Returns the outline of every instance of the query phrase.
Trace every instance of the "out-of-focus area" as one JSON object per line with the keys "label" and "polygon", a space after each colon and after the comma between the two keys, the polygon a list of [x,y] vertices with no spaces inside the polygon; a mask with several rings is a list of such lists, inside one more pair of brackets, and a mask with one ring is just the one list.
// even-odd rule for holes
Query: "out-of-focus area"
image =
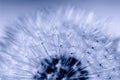
{"label": "out-of-focus area", "polygon": [[0,0],[0,28],[4,27],[4,26],[14,22],[13,21],[18,17],[16,16],[24,15],[26,13],[32,12],[32,11],[42,7],[46,7],[51,6],[56,7],[56,8],[60,6],[65,6],[69,5],[70,6],[74,6],[79,7],[79,8],[88,12],[94,12],[95,15],[101,18],[103,18],[109,20],[105,22],[107,22],[109,26],[106,27],[108,27],[107,29],[111,32],[117,34],[115,35],[120,35],[120,21],[119,23],[120,19],[120,1],[116,0]]}

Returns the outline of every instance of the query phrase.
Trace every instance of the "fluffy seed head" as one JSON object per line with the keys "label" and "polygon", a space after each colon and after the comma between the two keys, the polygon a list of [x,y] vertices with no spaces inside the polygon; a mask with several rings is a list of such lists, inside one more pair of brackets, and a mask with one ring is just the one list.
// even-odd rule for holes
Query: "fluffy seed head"
{"label": "fluffy seed head", "polygon": [[[112,37],[101,29],[105,24],[98,21],[98,20],[94,19],[94,13],[92,12],[88,14],[85,13],[85,12],[75,8],[70,8],[70,7],[65,9],[61,8],[55,9],[41,9],[34,13],[29,15],[25,16],[19,18],[19,22],[15,23],[14,27],[5,27],[5,36],[2,38],[4,42],[1,42],[0,47],[1,45],[1,51],[0,55],[1,59],[0,63],[1,80],[117,80],[120,78],[120,74],[119,67],[120,69],[119,59],[118,54],[119,56],[119,51],[117,50],[119,41],[119,38]],[[115,44],[116,46],[113,45]]]}

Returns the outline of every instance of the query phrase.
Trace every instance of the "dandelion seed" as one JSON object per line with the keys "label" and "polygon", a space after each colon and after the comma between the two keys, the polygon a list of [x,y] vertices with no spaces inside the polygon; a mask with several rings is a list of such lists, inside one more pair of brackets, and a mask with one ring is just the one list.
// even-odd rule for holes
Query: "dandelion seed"
{"label": "dandelion seed", "polygon": [[0,79],[3,80],[119,80],[120,78],[120,72],[119,55],[118,57],[119,50],[117,50],[119,46],[117,45],[119,42],[119,38],[111,37],[105,32],[100,29],[103,24],[101,24],[96,21],[94,21],[93,17],[93,13],[87,15],[89,16],[87,18],[86,16],[87,14],[83,14],[83,12],[78,9],[70,8],[65,9],[61,8],[57,9],[46,9],[40,10],[36,13],[30,16],[19,18],[20,19],[16,26],[12,27],[5,28],[5,34],[6,32],[5,38],[3,38],[4,43],[0,42],[3,45],[0,45],[2,49],[0,55],[1,59],[0,64]]}

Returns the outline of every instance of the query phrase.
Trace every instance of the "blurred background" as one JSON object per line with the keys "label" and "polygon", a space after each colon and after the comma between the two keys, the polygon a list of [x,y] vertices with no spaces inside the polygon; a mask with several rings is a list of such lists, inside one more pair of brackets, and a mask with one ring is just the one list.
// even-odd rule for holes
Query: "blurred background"
{"label": "blurred background", "polygon": [[108,27],[107,29],[112,33],[118,35],[120,35],[120,1],[118,0],[0,0],[0,28],[5,27],[3,26],[10,24],[8,23],[13,23],[13,22],[18,16],[23,15],[26,13],[32,12],[32,11],[42,7],[51,6],[53,6],[57,8],[57,7],[61,6],[65,6],[67,5],[79,7],[79,8],[84,10],[88,12],[94,12],[95,15],[101,18],[109,19],[108,20],[109,26],[106,27]]}

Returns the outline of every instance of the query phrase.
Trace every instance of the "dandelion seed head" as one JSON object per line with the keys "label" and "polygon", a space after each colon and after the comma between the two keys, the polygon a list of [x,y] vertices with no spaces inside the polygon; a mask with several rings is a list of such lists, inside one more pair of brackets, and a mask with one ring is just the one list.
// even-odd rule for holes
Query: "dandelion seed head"
{"label": "dandelion seed head", "polygon": [[[41,9],[32,14],[24,16],[19,18],[19,20],[14,27],[9,27],[10,30],[7,29],[9,28],[5,28],[6,36],[7,34],[6,38],[3,38],[4,42],[3,44],[8,47],[2,49],[0,55],[2,57],[0,63],[2,63],[0,67],[1,67],[0,72],[4,72],[0,75],[1,80],[119,80],[120,76],[119,68],[120,68],[118,53],[119,53],[118,47],[117,43],[118,45],[119,39],[117,38],[111,37],[107,32],[100,28],[105,25],[96,20],[92,11],[90,14],[87,14],[83,11],[75,8],[71,8],[69,7],[65,9],[60,7],[61,8],[55,9]],[[9,42],[9,46],[5,45]]]}
{"label": "dandelion seed head", "polygon": [[71,56],[70,57],[63,55],[59,56],[57,56],[49,60],[50,59],[43,59],[42,63],[41,61],[42,68],[41,66],[42,70],[38,71],[34,77],[33,78],[33,79],[38,80],[47,80],[52,79],[50,80],[54,79],[52,80],[59,80],[57,79],[62,80],[76,80],[74,79],[82,80],[86,80],[88,79],[87,74],[88,76],[88,71],[83,69],[85,68],[81,66],[81,61],[79,61],[75,58]]}

